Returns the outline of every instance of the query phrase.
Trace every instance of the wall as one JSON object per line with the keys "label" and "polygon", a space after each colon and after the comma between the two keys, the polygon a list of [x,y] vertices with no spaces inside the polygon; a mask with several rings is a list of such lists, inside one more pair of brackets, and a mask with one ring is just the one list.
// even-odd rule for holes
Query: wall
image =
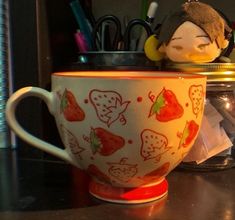
{"label": "wall", "polygon": [[[123,19],[123,15],[127,15],[130,19],[131,18],[139,17],[141,13],[141,0],[130,0],[126,1],[116,0],[109,1],[111,0],[94,0],[93,3],[93,8],[94,14],[96,18],[108,13],[108,14],[112,13],[121,18],[121,20]],[[203,0],[205,1],[200,1],[206,3],[207,3],[218,9],[219,9],[227,15],[231,20],[235,21],[235,1],[233,0]],[[172,10],[177,6],[178,6],[186,1],[183,0],[157,0],[158,6],[159,6],[157,11],[156,20],[159,21],[171,10]],[[150,2],[152,1],[147,1]]]}

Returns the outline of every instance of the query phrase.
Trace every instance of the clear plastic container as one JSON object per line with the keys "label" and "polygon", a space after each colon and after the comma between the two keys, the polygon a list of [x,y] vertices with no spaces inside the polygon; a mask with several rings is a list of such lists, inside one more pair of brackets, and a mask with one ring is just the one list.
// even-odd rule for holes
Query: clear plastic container
{"label": "clear plastic container", "polygon": [[[210,157],[204,161],[200,163],[197,161],[186,162],[182,162],[178,167],[182,169],[207,171],[216,170],[220,170],[235,167],[235,64],[231,63],[219,63],[197,64],[182,63],[178,64],[174,63],[169,63],[164,66],[164,70],[191,72],[202,74],[207,76],[207,81],[206,104],[209,103],[218,113],[221,117],[219,124],[220,129],[224,131],[224,135],[230,140],[232,146],[227,148],[223,151]],[[212,133],[210,138],[213,140],[217,138],[216,134]]]}

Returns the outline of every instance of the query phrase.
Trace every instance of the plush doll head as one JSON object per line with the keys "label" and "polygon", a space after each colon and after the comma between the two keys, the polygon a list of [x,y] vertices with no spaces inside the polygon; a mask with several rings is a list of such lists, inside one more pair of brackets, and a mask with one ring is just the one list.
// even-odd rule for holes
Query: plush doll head
{"label": "plush doll head", "polygon": [[228,45],[232,30],[221,15],[209,5],[196,1],[188,1],[175,11],[167,16],[167,17],[162,24],[157,35],[158,43],[157,49],[173,62],[198,62],[202,63],[214,61]]}

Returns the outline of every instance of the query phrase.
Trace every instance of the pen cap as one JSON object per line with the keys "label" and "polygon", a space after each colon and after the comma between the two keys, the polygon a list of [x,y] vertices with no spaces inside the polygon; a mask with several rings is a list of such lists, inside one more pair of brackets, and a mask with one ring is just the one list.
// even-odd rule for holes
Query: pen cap
{"label": "pen cap", "polygon": [[158,3],[156,2],[151,2],[149,7],[148,10],[146,20],[148,23],[152,23],[154,19],[158,6]]}

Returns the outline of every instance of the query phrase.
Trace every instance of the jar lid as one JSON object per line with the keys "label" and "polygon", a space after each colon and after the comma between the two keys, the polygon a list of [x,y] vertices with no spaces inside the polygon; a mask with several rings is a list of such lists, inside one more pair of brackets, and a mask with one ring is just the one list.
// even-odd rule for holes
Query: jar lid
{"label": "jar lid", "polygon": [[212,82],[228,82],[235,81],[235,63],[186,63],[168,63],[165,65],[166,69],[175,71],[194,72],[207,76],[207,81]]}

